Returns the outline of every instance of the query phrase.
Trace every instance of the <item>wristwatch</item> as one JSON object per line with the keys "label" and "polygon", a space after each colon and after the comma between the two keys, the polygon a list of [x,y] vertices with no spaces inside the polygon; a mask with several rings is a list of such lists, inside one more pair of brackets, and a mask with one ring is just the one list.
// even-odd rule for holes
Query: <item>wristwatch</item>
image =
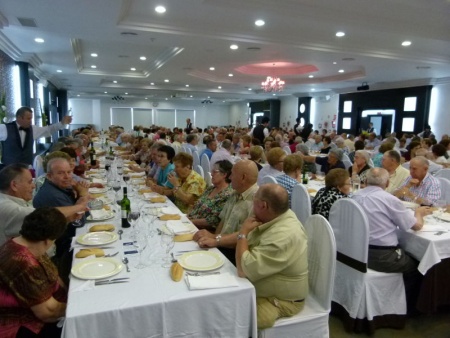
{"label": "wristwatch", "polygon": [[237,239],[238,240],[243,239],[247,239],[247,235],[243,234],[238,234]]}
{"label": "wristwatch", "polygon": [[220,234],[215,237],[217,243],[219,243],[221,241],[222,235]]}

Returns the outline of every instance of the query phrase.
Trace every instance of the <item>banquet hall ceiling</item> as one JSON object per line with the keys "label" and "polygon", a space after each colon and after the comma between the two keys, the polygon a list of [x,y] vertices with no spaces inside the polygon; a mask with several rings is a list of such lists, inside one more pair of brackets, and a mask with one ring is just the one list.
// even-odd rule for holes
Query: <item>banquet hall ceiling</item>
{"label": "banquet hall ceiling", "polygon": [[[1,0],[0,13],[0,49],[17,61],[27,61],[33,65],[37,76],[69,91],[70,98],[76,96],[94,98],[119,96],[159,100],[203,100],[209,98],[218,102],[248,101],[272,98],[272,94],[261,92],[261,82],[268,76],[280,76],[286,83],[285,90],[277,95],[314,96],[353,91],[364,82],[368,83],[371,90],[398,87],[450,82],[450,0],[444,0],[308,0],[157,0]],[[162,14],[155,12],[156,5],[166,6],[166,12]],[[264,20],[264,26],[255,26],[257,19]],[[411,41],[411,46],[402,47],[402,41]],[[336,37],[338,31],[346,32],[344,37]],[[45,43],[36,43],[34,38],[43,38]],[[229,49],[232,44],[238,45],[238,49]]]}

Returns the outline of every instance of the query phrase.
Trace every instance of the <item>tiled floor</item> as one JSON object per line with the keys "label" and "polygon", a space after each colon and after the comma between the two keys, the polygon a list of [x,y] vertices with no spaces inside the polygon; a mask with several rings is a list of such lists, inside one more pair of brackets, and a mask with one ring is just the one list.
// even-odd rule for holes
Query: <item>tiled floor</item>
{"label": "tiled floor", "polygon": [[[406,327],[402,330],[386,329],[379,329],[370,337],[375,338],[450,338],[450,312],[447,312],[436,315],[423,315],[407,319]],[[368,335],[363,333],[359,334],[350,334],[345,331],[342,322],[336,317],[330,316],[329,326],[330,324],[330,338],[339,338],[356,337],[360,338],[369,337]]]}

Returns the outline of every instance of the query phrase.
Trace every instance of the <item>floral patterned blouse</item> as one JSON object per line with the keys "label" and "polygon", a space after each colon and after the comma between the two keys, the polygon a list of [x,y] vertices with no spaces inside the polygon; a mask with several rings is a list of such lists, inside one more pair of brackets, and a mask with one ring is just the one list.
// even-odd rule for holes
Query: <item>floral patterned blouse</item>
{"label": "floral patterned blouse", "polygon": [[213,197],[212,198],[208,197],[210,193],[214,190],[214,186],[207,188],[201,197],[197,201],[189,215],[190,218],[201,219],[205,218],[209,226],[216,227],[220,222],[219,214],[222,210],[224,205],[233,192],[231,185],[229,185]]}
{"label": "floral patterned blouse", "polygon": [[[185,193],[194,195],[198,199],[203,193],[206,187],[206,184],[203,178],[196,172],[193,169],[184,182],[181,184],[180,189]],[[189,205],[176,198],[176,195],[174,200],[175,205],[179,208],[181,212],[185,213],[189,213],[189,212],[193,205]]]}

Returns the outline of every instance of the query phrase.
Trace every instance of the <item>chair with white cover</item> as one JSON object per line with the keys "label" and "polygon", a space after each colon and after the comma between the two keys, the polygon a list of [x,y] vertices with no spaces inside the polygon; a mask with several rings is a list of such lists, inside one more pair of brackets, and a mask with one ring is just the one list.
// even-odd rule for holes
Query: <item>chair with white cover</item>
{"label": "chair with white cover", "polygon": [[333,232],[329,223],[322,215],[312,215],[305,224],[305,228],[308,240],[308,275],[309,293],[305,301],[305,306],[301,312],[291,317],[278,319],[272,328],[259,331],[258,337],[262,338],[277,337],[329,337],[329,329],[328,324],[331,305],[331,297],[333,293],[333,289],[336,260],[336,246]]}
{"label": "chair with white cover", "polygon": [[285,146],[281,149],[283,149],[287,155],[291,154],[292,152],[289,146]]}
{"label": "chair with white cover", "polygon": [[302,224],[306,224],[306,222],[311,215],[312,212],[311,207],[311,198],[305,186],[301,184],[298,184],[293,187],[291,195],[291,208],[294,212],[299,220]]}
{"label": "chair with white cover", "polygon": [[207,187],[209,187],[212,185],[211,178],[212,180],[210,169],[210,161],[207,155],[205,154],[204,154],[201,156],[200,163],[203,169],[204,175],[204,179],[206,183]]}
{"label": "chair with white cover", "polygon": [[200,165],[200,159],[198,151],[194,151],[192,154],[193,158],[193,166],[195,169],[197,165]]}
{"label": "chair with white cover", "polygon": [[371,157],[368,162],[368,164],[370,168],[374,168],[374,163]]}
{"label": "chair with white cover", "polygon": [[202,167],[200,166],[202,165],[196,165],[194,168],[194,169],[204,180],[204,172]]}
{"label": "chair with white cover", "polygon": [[172,145],[173,150],[174,148],[175,154],[177,154],[182,151],[181,148],[181,146],[177,145]]}
{"label": "chair with white cover", "polygon": [[276,178],[270,175],[267,175],[263,177],[261,181],[261,185],[266,184],[278,184],[277,180],[275,179]]}
{"label": "chair with white cover", "polygon": [[346,170],[347,170],[354,165],[353,164],[350,160],[351,159],[345,159],[345,157],[342,161],[344,165]]}
{"label": "chair with white cover", "polygon": [[333,294],[333,312],[341,314],[347,331],[362,331],[364,326],[372,334],[378,326],[397,328],[404,328],[406,317],[406,298],[402,273],[385,273],[372,270],[367,267],[369,239],[369,225],[367,217],[364,211],[358,203],[346,197],[335,202],[330,210],[329,221],[335,235],[337,251],[336,275]]}
{"label": "chair with white cover", "polygon": [[436,178],[439,182],[441,189],[441,196],[440,200],[445,200],[446,204],[450,204],[450,180],[446,178],[442,177],[436,177]]}
{"label": "chair with white cover", "polygon": [[450,168],[448,169],[442,169],[436,172],[434,176],[437,177],[442,177],[447,179],[450,180]]}
{"label": "chair with white cover", "polygon": [[35,171],[35,177],[38,177],[45,174],[43,163],[43,157],[40,155],[36,155],[33,162],[33,167]]}

